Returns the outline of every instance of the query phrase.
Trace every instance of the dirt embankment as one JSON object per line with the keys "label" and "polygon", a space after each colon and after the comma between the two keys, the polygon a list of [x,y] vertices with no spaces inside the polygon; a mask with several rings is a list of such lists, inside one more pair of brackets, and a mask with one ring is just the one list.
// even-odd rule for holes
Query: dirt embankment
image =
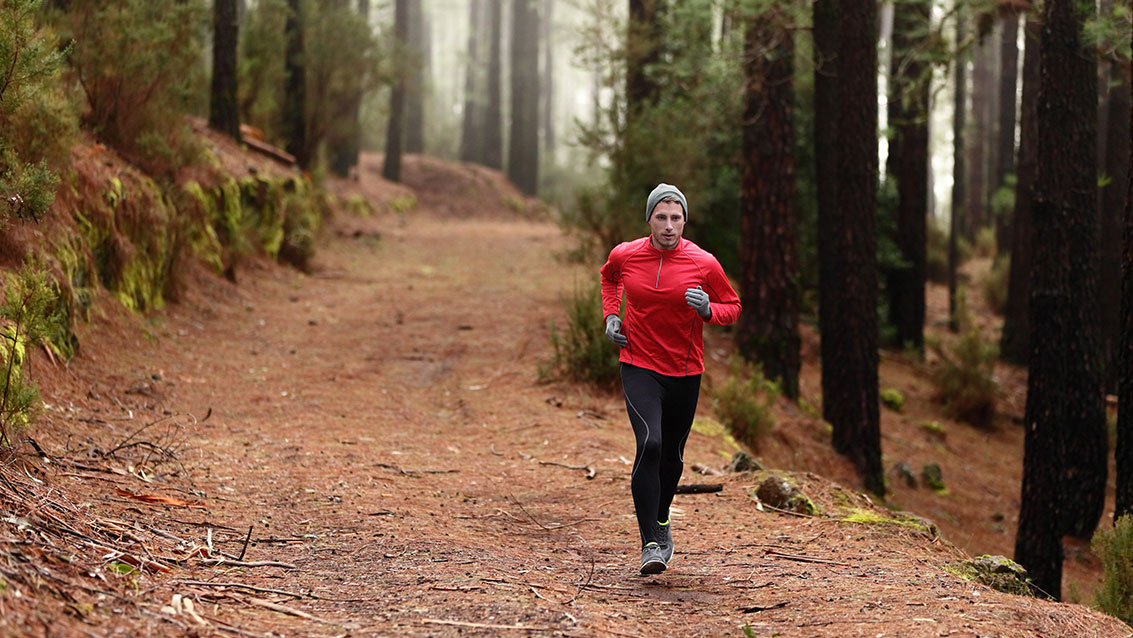
{"label": "dirt embankment", "polygon": [[[745,473],[693,479],[723,483],[719,494],[679,495],[673,514],[677,556],[669,572],[650,578],[637,575],[637,538],[628,483],[633,444],[619,397],[536,379],[537,362],[548,355],[547,324],[562,317],[560,298],[593,271],[561,261],[570,243],[555,227],[488,204],[472,212],[461,193],[447,210],[418,190],[419,209],[331,221],[308,276],[260,258],[242,261],[237,286],[202,269],[191,271],[177,304],[141,319],[102,298],[90,324],[80,326],[81,354],[67,366],[37,355],[29,366],[47,404],[44,423],[33,434],[42,454],[29,446],[4,461],[0,486],[0,633],[15,635],[497,635],[738,636],[747,625],[756,636],[1126,636],[1129,627],[1083,607],[1003,594],[952,575],[964,552],[916,525],[898,524],[838,475],[847,470],[821,443],[821,426],[803,415],[787,420],[766,455],[814,455],[845,487],[810,473],[794,477],[823,511],[812,518],[759,509],[749,495],[758,477]],[[719,468],[733,448],[709,428],[700,428],[689,438],[685,461]],[[370,193],[396,191],[363,169],[357,188]],[[728,335],[710,333],[708,350],[726,359]],[[468,174],[454,168],[450,184]]]}

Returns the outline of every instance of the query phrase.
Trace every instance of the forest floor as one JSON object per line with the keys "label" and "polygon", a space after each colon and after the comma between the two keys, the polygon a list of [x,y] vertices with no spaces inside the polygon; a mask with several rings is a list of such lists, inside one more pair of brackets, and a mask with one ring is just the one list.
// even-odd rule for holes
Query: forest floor
{"label": "forest floor", "polygon": [[[409,158],[406,181],[422,203],[417,211],[332,219],[309,275],[256,258],[240,263],[235,284],[200,270],[188,274],[175,304],[146,318],[133,317],[104,300],[91,323],[81,326],[82,354],[65,366],[37,353],[30,366],[48,410],[32,434],[40,450],[25,446],[2,464],[0,548],[0,635],[590,635],[761,636],[1129,636],[1130,627],[1085,607],[1002,593],[953,575],[958,561],[982,553],[1011,555],[1021,472],[1020,373],[1004,368],[1001,424],[983,432],[944,419],[927,377],[931,364],[883,355],[882,387],[899,387],[908,398],[902,412],[883,411],[885,466],[941,464],[946,493],[890,478],[889,504],[935,521],[943,536],[888,521],[889,511],[859,493],[851,466],[831,452],[822,421],[784,400],[776,408],[779,425],[756,453],[768,467],[786,470],[822,511],[813,517],[762,509],[750,495],[760,476],[747,472],[698,477],[692,464],[721,468],[736,447],[713,426],[710,385],[725,376],[731,337],[716,329],[707,333],[709,366],[696,429],[687,442],[685,481],[722,483],[719,493],[678,495],[672,515],[677,556],[662,575],[642,577],[629,482],[634,446],[620,394],[539,379],[537,368],[550,354],[548,322],[565,320],[561,298],[596,273],[564,259],[575,245],[556,225],[455,190],[469,169]],[[1084,545],[1068,557],[1065,581],[1087,593],[1096,586],[1098,565]],[[806,333],[803,405],[818,405],[817,339]],[[405,191],[380,183],[370,157],[355,188],[375,199]],[[941,319],[940,293],[930,293],[930,321]]]}

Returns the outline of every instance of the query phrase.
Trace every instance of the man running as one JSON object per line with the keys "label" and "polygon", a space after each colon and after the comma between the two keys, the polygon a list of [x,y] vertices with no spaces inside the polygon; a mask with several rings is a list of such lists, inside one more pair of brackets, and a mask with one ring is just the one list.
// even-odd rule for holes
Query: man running
{"label": "man running", "polygon": [[[742,305],[715,257],[682,236],[688,213],[685,196],[674,186],[661,183],[648,195],[645,218],[650,228],[649,236],[615,246],[601,270],[601,285],[607,337],[621,348],[619,359],[627,412],[636,437],[636,455],[631,477],[631,487],[642,544],[641,574],[664,572],[674,552],[669,510],[683,467],[683,450],[696,410],[703,367],[703,323],[730,324],[738,318]],[[624,324],[619,317],[623,289],[627,298]]]}

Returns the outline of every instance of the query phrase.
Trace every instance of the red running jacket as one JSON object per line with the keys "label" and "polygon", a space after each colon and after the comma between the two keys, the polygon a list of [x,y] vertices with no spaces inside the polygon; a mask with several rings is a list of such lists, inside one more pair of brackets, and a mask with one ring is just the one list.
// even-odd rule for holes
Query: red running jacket
{"label": "red running jacket", "polygon": [[648,236],[615,246],[601,270],[603,317],[619,313],[623,289],[626,294],[626,310],[622,330],[628,340],[628,346],[620,350],[620,361],[670,376],[688,376],[703,373],[703,327],[705,322],[685,300],[686,289],[700,286],[709,294],[712,314],[709,323],[724,325],[734,322],[740,314],[741,303],[716,258],[689,240],[682,238],[674,250],[661,250],[654,247]]}

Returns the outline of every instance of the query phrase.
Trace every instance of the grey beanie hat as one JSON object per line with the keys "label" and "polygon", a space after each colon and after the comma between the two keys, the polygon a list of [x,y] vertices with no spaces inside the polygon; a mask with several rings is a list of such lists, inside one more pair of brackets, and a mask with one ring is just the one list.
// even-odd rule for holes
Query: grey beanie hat
{"label": "grey beanie hat", "polygon": [[646,222],[650,220],[653,210],[658,203],[667,196],[673,196],[678,200],[682,208],[684,215],[684,219],[687,223],[688,215],[688,210],[686,198],[677,187],[664,183],[659,183],[648,196],[646,208]]}

